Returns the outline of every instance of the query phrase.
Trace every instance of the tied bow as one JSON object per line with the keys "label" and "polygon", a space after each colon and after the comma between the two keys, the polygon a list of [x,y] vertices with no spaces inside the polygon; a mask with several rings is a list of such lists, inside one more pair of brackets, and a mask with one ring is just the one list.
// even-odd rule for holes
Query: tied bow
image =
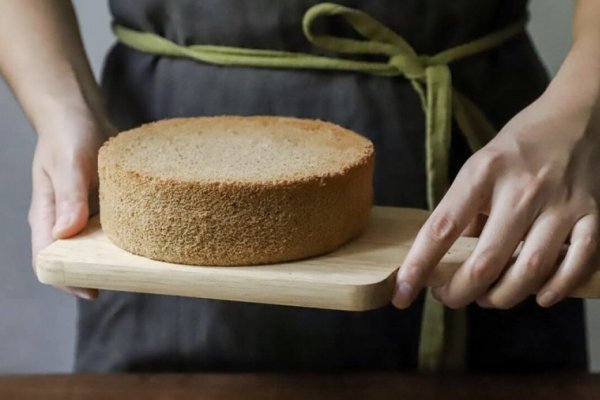
{"label": "tied bow", "polygon": [[[454,118],[473,151],[479,149],[494,136],[495,130],[477,106],[452,87],[450,63],[493,48],[524,31],[526,21],[519,21],[501,30],[468,43],[441,52],[432,56],[420,55],[399,35],[374,18],[362,11],[330,3],[323,3],[310,8],[306,13],[303,20],[304,35],[316,46],[323,49],[340,53],[355,54],[382,55],[388,57],[388,62],[360,62],[349,60],[343,60],[345,69],[385,76],[403,76],[408,79],[419,96],[426,118],[426,141],[427,199],[429,208],[433,209],[441,199],[448,185],[448,159],[451,123],[454,109]],[[325,35],[315,35],[310,28],[316,19],[325,16],[338,16],[344,18],[366,41]],[[333,69],[333,64],[339,65],[339,58],[333,61],[323,60],[322,68]]]}

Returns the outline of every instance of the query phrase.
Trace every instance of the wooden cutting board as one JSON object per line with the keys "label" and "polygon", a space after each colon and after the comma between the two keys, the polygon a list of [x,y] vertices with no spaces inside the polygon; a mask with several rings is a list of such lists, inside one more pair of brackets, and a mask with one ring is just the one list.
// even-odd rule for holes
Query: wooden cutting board
{"label": "wooden cutting board", "polygon": [[[113,244],[102,232],[98,217],[92,218],[82,234],[70,239],[56,241],[40,253],[37,260],[37,275],[40,282],[58,286],[68,286],[228,300],[330,309],[362,311],[377,308],[389,303],[392,293],[395,274],[419,229],[429,214],[424,210],[390,207],[374,207],[369,227],[364,234],[332,253],[300,261],[258,266],[222,267],[180,265],[152,260],[126,252]],[[473,251],[477,238],[459,238],[437,267],[428,284],[435,287],[444,283]],[[596,272],[588,282],[577,290],[574,297],[600,297],[600,273]]]}

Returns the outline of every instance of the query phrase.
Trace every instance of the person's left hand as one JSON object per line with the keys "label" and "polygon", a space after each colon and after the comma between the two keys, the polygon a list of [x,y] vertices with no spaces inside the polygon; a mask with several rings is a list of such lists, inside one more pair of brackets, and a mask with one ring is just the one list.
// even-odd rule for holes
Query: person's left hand
{"label": "person's left hand", "polygon": [[[582,107],[564,96],[545,94],[511,120],[492,141],[467,161],[444,197],[423,226],[398,272],[393,304],[400,309],[408,307],[425,284],[431,272],[456,239],[484,215],[488,217],[474,252],[445,285],[434,289],[434,296],[449,307],[458,309],[476,300],[480,306],[506,309],[514,306],[533,293],[537,293],[537,302],[544,307],[551,306],[570,294],[592,271],[599,261],[600,163],[600,113],[595,106]],[[522,239],[524,244],[516,260],[511,260],[514,252]],[[566,242],[569,246],[565,257],[561,257],[561,249]]]}

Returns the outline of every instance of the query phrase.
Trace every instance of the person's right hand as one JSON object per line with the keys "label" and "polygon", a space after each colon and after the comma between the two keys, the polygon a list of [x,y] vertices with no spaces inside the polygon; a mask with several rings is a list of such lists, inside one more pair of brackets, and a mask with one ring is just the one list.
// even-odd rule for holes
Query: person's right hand
{"label": "person's right hand", "polygon": [[[33,186],[31,203],[28,218],[31,229],[32,253],[34,269],[38,252],[55,240],[74,236],[86,226],[89,215],[97,212],[97,155],[99,147],[114,131],[110,124],[88,116],[72,115],[65,118],[53,116],[52,121],[42,129],[38,129],[38,140],[32,164],[32,176]],[[59,288],[80,298],[91,300],[97,297],[98,291],[94,289],[74,288]]]}

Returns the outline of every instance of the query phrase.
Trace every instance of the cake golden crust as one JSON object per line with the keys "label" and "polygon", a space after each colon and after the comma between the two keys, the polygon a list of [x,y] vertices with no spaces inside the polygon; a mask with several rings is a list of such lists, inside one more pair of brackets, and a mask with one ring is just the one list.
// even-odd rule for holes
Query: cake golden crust
{"label": "cake golden crust", "polygon": [[[309,257],[331,251],[360,233],[367,225],[372,199],[373,146],[369,141],[350,131],[327,122],[277,117],[239,117],[223,116],[165,120],[146,125],[123,133],[107,142],[100,150],[99,161],[101,223],[106,234],[118,246],[135,254],[169,262],[198,265],[247,265],[279,262]],[[212,159],[211,148],[222,149],[221,157]],[[197,154],[207,156],[208,160],[195,160]],[[270,156],[263,157],[261,151]]]}

